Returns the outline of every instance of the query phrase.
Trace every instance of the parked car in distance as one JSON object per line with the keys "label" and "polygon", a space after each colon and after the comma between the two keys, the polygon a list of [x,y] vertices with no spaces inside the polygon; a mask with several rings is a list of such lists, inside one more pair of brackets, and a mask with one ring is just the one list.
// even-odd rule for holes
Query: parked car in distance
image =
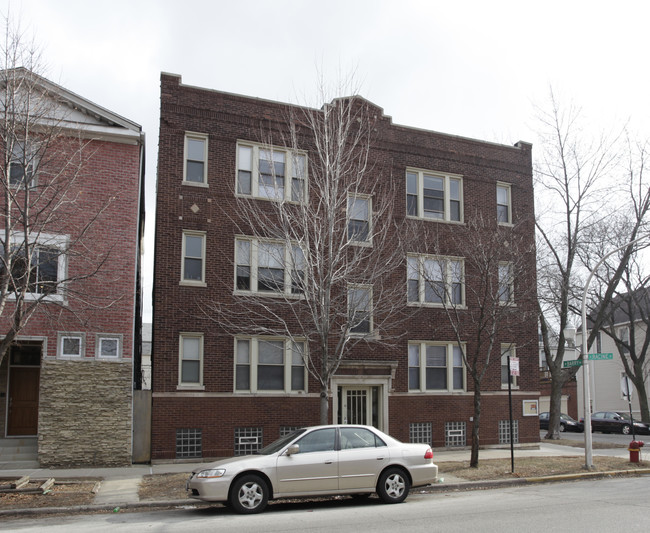
{"label": "parked car in distance", "polygon": [[[619,433],[627,435],[632,433],[632,422],[628,413],[607,411],[600,411],[591,414],[591,424],[592,432],[596,431],[606,433]],[[635,433],[647,435],[650,435],[650,424],[634,420],[633,424]]]}
{"label": "parked car in distance", "polygon": [[270,500],[276,498],[336,495],[343,494],[364,497],[376,492],[384,503],[400,503],[406,498],[411,487],[423,486],[437,482],[438,467],[433,462],[433,452],[428,444],[403,443],[370,426],[330,425],[298,429],[261,449],[256,455],[240,456],[217,461],[193,472],[185,485],[191,497],[207,501],[226,502],[238,513],[260,513]]}
{"label": "parked car in distance", "polygon": [[[584,425],[581,421],[577,421],[568,415],[563,413],[560,416],[560,432],[570,431],[575,432],[584,432]],[[539,419],[540,429],[544,429],[548,430],[549,426],[549,422],[550,412],[543,412],[539,414]]]}

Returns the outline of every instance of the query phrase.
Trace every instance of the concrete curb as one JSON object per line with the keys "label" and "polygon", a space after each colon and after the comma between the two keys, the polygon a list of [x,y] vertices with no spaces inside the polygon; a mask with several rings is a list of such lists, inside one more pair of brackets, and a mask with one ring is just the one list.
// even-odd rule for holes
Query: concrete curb
{"label": "concrete curb", "polygon": [[[636,470],[624,470],[601,472],[588,472],[540,477],[536,477],[494,480],[471,481],[458,483],[440,484],[412,489],[412,493],[432,493],[475,490],[485,490],[502,487],[521,486],[529,484],[559,482],[587,479],[600,479],[621,476],[631,476],[650,475],[650,467]],[[184,499],[182,500],[152,501],[143,501],[131,503],[117,504],[88,505],[71,507],[50,507],[23,509],[0,510],[0,518],[39,516],[53,514],[63,514],[67,515],[100,512],[114,512],[186,507],[207,507],[215,504],[194,499]]]}

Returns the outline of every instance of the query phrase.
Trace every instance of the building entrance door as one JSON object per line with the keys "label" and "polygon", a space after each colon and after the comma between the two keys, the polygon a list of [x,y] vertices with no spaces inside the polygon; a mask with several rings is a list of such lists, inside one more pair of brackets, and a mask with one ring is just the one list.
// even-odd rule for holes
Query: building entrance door
{"label": "building entrance door", "polygon": [[40,368],[40,357],[41,349],[40,344],[36,346],[20,347],[16,346],[11,349],[10,357],[7,423],[7,436],[35,436],[38,432],[38,415]]}
{"label": "building entrance door", "polygon": [[338,391],[339,399],[339,404],[338,423],[343,424],[348,424],[371,425],[380,429],[379,424],[379,387],[375,386],[340,386]]}

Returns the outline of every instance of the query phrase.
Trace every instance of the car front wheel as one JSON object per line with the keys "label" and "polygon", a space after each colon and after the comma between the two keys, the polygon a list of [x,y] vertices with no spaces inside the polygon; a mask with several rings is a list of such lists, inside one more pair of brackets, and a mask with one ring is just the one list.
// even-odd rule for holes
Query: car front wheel
{"label": "car front wheel", "polygon": [[388,468],[380,477],[377,488],[377,492],[379,496],[384,503],[401,503],[407,496],[410,489],[410,483],[408,478],[402,469],[398,468]]}
{"label": "car front wheel", "polygon": [[268,502],[269,490],[264,480],[258,476],[254,475],[248,475],[242,477],[235,481],[232,487],[230,495],[230,504],[236,512],[244,514],[260,513],[266,506]]}
{"label": "car front wheel", "polygon": [[631,432],[631,426],[627,424],[626,424],[622,426],[621,431],[623,435],[629,435]]}
{"label": "car front wheel", "polygon": [[565,432],[566,430],[566,426],[563,424],[561,424],[559,430],[561,432]]}

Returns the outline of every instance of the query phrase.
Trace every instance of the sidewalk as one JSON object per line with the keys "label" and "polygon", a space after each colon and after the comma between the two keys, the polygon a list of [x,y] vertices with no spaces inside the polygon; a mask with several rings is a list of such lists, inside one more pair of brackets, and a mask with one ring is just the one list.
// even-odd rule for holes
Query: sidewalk
{"label": "sidewalk", "polygon": [[[138,489],[143,476],[152,474],[189,473],[207,463],[163,463],[165,464],[140,465],[112,468],[83,468],[61,469],[38,468],[28,469],[0,469],[0,477],[19,477],[27,475],[35,479],[53,478],[64,479],[102,478],[102,482],[91,506],[80,510],[96,510],[140,507],[145,508],[181,505],[202,505],[199,500],[179,500],[158,502],[146,501],[141,502],[138,495]],[[515,462],[518,458],[529,457],[560,456],[584,456],[584,450],[580,448],[551,444],[542,442],[538,448],[516,448],[514,452]],[[500,482],[472,482],[444,473],[443,480],[433,490],[450,490],[495,485]],[[454,461],[469,461],[470,449],[444,450],[434,450],[434,462],[439,463]],[[510,458],[510,449],[481,449],[480,460]],[[593,456],[629,457],[627,449],[623,448],[593,450]],[[53,512],[51,508],[0,511],[0,517]],[[526,483],[525,479],[503,480],[499,484]],[[75,508],[68,508],[69,513],[75,512]],[[67,509],[57,510],[63,513]],[[585,471],[584,476],[591,475]]]}

